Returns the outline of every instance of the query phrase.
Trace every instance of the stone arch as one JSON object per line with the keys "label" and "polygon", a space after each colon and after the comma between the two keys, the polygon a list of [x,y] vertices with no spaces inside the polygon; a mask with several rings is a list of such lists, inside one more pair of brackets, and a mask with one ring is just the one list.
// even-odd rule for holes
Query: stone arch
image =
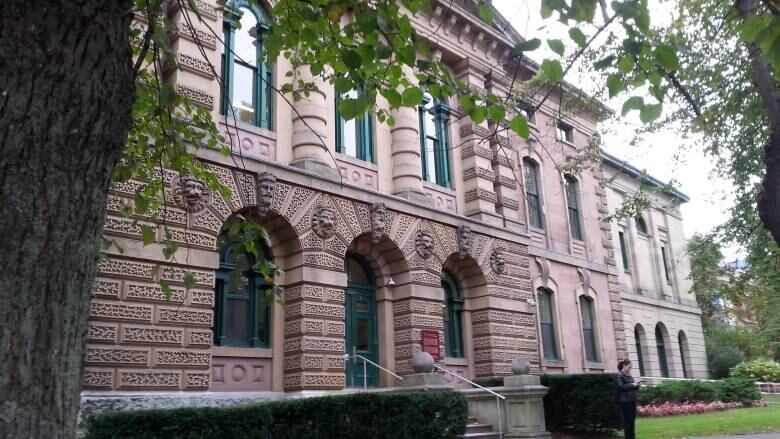
{"label": "stone arch", "polygon": [[681,365],[683,378],[688,378],[692,375],[692,370],[690,354],[690,349],[687,336],[684,330],[679,330],[678,335],[678,347],[680,355],[680,361]]}
{"label": "stone arch", "polygon": [[446,271],[452,276],[456,283],[464,298],[469,299],[488,295],[487,282],[483,270],[475,259],[470,254],[462,257],[457,253],[453,253],[447,258],[442,266],[442,271]]}
{"label": "stone arch", "polygon": [[634,346],[636,354],[637,366],[640,372],[640,376],[646,376],[648,369],[650,356],[647,335],[645,330],[641,323],[636,323],[634,327]]}
{"label": "stone arch", "polygon": [[353,239],[346,249],[344,256],[350,253],[355,253],[361,255],[369,264],[377,282],[377,288],[389,288],[388,284],[391,278],[394,284],[390,289],[394,291],[400,289],[408,287],[411,281],[409,265],[404,255],[399,247],[392,240],[385,236],[378,243],[374,243],[368,233],[364,233]]}

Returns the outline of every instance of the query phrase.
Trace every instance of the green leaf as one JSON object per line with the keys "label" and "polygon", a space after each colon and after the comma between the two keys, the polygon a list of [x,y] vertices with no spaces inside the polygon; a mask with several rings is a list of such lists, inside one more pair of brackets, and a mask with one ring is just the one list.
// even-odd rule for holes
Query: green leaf
{"label": "green leaf", "polygon": [[570,9],[569,15],[576,19],[580,21],[592,22],[594,18],[596,10],[597,4],[597,0],[572,0],[572,5]]}
{"label": "green leaf", "polygon": [[569,34],[570,38],[580,47],[585,47],[587,44],[587,38],[583,32],[579,29],[575,27],[569,29]]}
{"label": "green leaf", "polygon": [[646,105],[640,110],[640,120],[644,123],[649,123],[659,118],[662,112],[662,104],[658,104]]}
{"label": "green leaf", "polygon": [[160,281],[159,285],[162,291],[165,296],[166,300],[170,299],[172,295],[172,290],[168,282],[164,281]]}
{"label": "green leaf", "polygon": [[679,60],[676,51],[672,47],[668,46],[658,46],[654,52],[654,57],[663,68],[669,71],[675,71],[679,66]]}
{"label": "green leaf", "polygon": [[492,9],[488,3],[483,0],[481,0],[477,7],[478,15],[485,23],[492,24],[493,20],[493,13]]}
{"label": "green leaf", "polygon": [[349,68],[354,69],[359,69],[362,65],[362,59],[359,54],[355,51],[350,49],[343,49],[341,55],[342,62]]}
{"label": "green leaf", "polygon": [[537,38],[532,38],[534,39],[527,40],[520,43],[515,46],[515,50],[521,52],[528,52],[533,51],[539,48],[541,44],[541,40]]}
{"label": "green leaf", "polygon": [[753,43],[757,41],[758,36],[762,30],[764,30],[770,22],[766,16],[761,15],[747,18],[740,26],[740,33],[744,42]]}
{"label": "green leaf", "polygon": [[626,101],[623,106],[621,112],[622,116],[626,116],[631,110],[636,109],[641,110],[645,106],[643,98],[638,96],[633,96]]}
{"label": "green leaf", "polygon": [[346,78],[342,77],[337,77],[334,81],[334,89],[337,94],[343,94],[353,89],[354,85],[353,82]]}
{"label": "green leaf", "polygon": [[559,39],[549,39],[548,38],[547,43],[551,50],[561,56],[563,56],[565,51],[565,48],[563,42]]}
{"label": "green leaf", "polygon": [[142,237],[144,246],[151,244],[155,241],[156,235],[156,229],[150,226],[142,224],[140,227],[142,233]]}
{"label": "green leaf", "polygon": [[556,84],[563,81],[563,69],[559,61],[549,59],[545,59],[542,63],[540,67],[543,74],[552,82]]}
{"label": "green leaf", "polygon": [[190,289],[195,287],[196,283],[194,274],[192,272],[186,271],[183,276],[183,280],[185,288]]}
{"label": "green leaf", "polygon": [[512,131],[522,138],[526,139],[529,138],[530,134],[528,122],[522,114],[517,114],[511,121],[509,126]]}
{"label": "green leaf", "polygon": [[459,97],[459,102],[463,108],[466,113],[471,113],[474,109],[476,105],[476,103],[474,97],[470,95],[463,95]]}
{"label": "green leaf", "polygon": [[473,123],[480,124],[486,120],[487,116],[487,111],[486,107],[482,106],[476,106],[473,110],[469,115]]}
{"label": "green leaf", "polygon": [[495,105],[488,108],[488,113],[491,120],[498,123],[503,121],[506,115],[506,111],[504,107],[499,105]]}
{"label": "green leaf", "polygon": [[402,104],[402,99],[401,94],[396,91],[392,89],[382,89],[381,93],[387,100],[391,107],[396,108],[400,107]]}
{"label": "green leaf", "polygon": [[618,62],[618,70],[622,73],[628,73],[632,71],[634,67],[634,61],[633,57],[627,55],[620,58]]}
{"label": "green leaf", "polygon": [[541,18],[545,19],[549,18],[552,14],[553,10],[546,2],[542,2],[540,12]]}
{"label": "green leaf", "polygon": [[611,98],[618,95],[622,91],[625,89],[625,85],[619,75],[615,74],[610,74],[607,78],[607,85],[609,92],[609,97]]}
{"label": "green leaf", "polygon": [[423,97],[423,92],[421,88],[417,87],[408,87],[403,91],[402,96],[402,104],[407,107],[416,107],[422,101]]}
{"label": "green leaf", "polygon": [[594,69],[598,70],[602,70],[612,65],[612,64],[616,58],[613,54],[603,58],[597,61],[593,64]]}

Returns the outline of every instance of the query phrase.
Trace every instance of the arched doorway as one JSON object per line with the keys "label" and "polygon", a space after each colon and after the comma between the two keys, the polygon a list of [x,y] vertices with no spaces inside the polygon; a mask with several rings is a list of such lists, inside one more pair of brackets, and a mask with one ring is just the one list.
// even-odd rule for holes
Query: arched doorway
{"label": "arched doorway", "polygon": [[669,377],[669,371],[666,348],[666,336],[667,332],[665,327],[661,323],[657,323],[655,330],[655,333],[657,352],[659,362],[660,372],[662,377]]}
{"label": "arched doorway", "polygon": [[348,387],[376,387],[378,375],[376,367],[369,364],[365,364],[361,357],[378,364],[378,340],[377,325],[376,284],[374,276],[370,266],[365,259],[356,254],[348,254],[345,260],[345,266],[348,277],[348,283],[345,296],[346,319],[345,324],[345,337],[347,353],[352,356],[346,366],[346,382]]}

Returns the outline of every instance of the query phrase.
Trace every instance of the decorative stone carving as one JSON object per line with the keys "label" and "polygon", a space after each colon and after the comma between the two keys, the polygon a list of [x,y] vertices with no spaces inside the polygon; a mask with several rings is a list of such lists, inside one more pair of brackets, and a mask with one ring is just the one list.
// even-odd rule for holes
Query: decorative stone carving
{"label": "decorative stone carving", "polygon": [[258,175],[257,184],[258,189],[257,200],[257,209],[260,216],[264,217],[270,212],[276,190],[276,178],[271,172],[263,172]]}
{"label": "decorative stone carving", "polygon": [[493,271],[497,274],[501,274],[505,272],[506,268],[506,257],[504,253],[503,249],[498,248],[493,250],[490,257],[490,265]]}
{"label": "decorative stone carving", "polygon": [[369,215],[371,234],[371,239],[373,243],[379,243],[385,233],[387,212],[384,202],[379,202],[371,205],[369,209]]}
{"label": "decorative stone carving", "polygon": [[175,179],[173,183],[173,191],[174,199],[177,205],[186,211],[192,213],[202,211],[210,203],[212,198],[210,189],[205,183],[191,176],[183,176]]}
{"label": "decorative stone carving", "polygon": [[457,233],[458,251],[460,258],[464,258],[466,256],[470,253],[473,241],[473,233],[468,225],[464,224],[457,227]]}
{"label": "decorative stone carving", "polygon": [[312,216],[311,225],[316,235],[325,240],[332,238],[335,234],[337,217],[335,211],[329,207],[319,206],[314,211]]}
{"label": "decorative stone carving", "polygon": [[415,250],[418,256],[423,259],[427,259],[431,257],[433,253],[434,249],[434,239],[432,235],[428,232],[424,231],[419,231],[416,238],[415,245]]}

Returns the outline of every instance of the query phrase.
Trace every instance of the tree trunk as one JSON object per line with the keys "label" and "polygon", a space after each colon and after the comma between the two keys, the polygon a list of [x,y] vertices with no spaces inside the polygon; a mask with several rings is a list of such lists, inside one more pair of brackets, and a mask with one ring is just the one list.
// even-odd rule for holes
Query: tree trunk
{"label": "tree trunk", "polygon": [[99,252],[106,197],[111,174],[120,157],[130,125],[134,92],[129,35],[132,0],[0,0],[0,438],[71,438],[75,436],[90,289]]}

